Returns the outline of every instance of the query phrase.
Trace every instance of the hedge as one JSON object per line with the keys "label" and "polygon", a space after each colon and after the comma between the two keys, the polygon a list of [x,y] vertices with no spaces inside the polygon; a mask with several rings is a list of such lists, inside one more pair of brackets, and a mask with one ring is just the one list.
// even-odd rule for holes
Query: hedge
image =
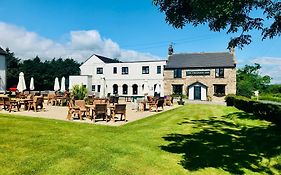
{"label": "hedge", "polygon": [[277,123],[277,124],[281,124],[281,105],[264,103],[250,99],[245,97],[233,95],[227,95],[225,99],[227,106],[235,106],[235,107],[248,113],[252,113],[260,118]]}

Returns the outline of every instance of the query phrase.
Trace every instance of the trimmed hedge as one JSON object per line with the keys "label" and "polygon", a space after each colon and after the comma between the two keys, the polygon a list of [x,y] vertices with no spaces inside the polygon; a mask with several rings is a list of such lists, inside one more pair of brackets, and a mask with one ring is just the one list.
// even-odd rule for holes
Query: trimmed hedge
{"label": "trimmed hedge", "polygon": [[281,105],[264,103],[250,99],[245,97],[233,95],[229,95],[225,97],[225,100],[227,104],[227,106],[235,106],[235,107],[248,113],[252,113],[257,116],[263,119],[274,122],[278,124],[281,124]]}

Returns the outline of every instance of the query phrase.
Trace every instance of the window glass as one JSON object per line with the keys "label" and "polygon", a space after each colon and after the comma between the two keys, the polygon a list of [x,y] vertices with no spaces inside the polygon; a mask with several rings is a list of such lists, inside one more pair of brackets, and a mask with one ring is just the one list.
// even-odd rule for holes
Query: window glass
{"label": "window glass", "polygon": [[214,85],[214,95],[217,96],[225,96],[225,85]]}
{"label": "window glass", "polygon": [[173,94],[179,95],[182,94],[183,85],[172,85],[173,89]]}
{"label": "window glass", "polygon": [[174,78],[182,78],[182,69],[174,69]]}
{"label": "window glass", "polygon": [[122,67],[122,74],[128,74],[128,67]]}
{"label": "window glass", "polygon": [[137,95],[138,93],[138,85],[134,84],[132,87],[133,91],[133,95]]}
{"label": "window glass", "polygon": [[149,66],[142,66],[142,74],[149,74]]}
{"label": "window glass", "polygon": [[92,86],[92,91],[95,91],[95,87],[97,86],[93,85]]}
{"label": "window glass", "polygon": [[215,71],[215,75],[217,78],[221,78],[224,77],[224,68],[216,68]]}
{"label": "window glass", "polygon": [[123,93],[124,95],[128,94],[128,85],[124,84],[122,88],[123,88]]}
{"label": "window glass", "polygon": [[157,74],[161,74],[161,66],[157,66]]}
{"label": "window glass", "polygon": [[118,94],[118,86],[119,85],[115,84],[113,86],[113,94]]}
{"label": "window glass", "polygon": [[117,74],[117,67],[113,67],[113,74]]}
{"label": "window glass", "polygon": [[103,68],[99,68],[101,67],[97,68],[97,74],[103,74]]}

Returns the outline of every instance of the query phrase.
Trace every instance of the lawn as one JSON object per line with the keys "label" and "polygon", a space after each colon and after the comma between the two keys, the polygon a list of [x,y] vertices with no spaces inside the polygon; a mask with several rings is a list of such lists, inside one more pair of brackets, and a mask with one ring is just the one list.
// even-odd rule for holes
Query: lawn
{"label": "lawn", "polygon": [[256,174],[281,174],[281,129],[271,123],[257,119],[232,107],[188,104],[182,107],[146,118],[120,127],[113,127],[43,119],[27,117],[13,116],[0,114],[0,174],[85,174],[172,174]]}

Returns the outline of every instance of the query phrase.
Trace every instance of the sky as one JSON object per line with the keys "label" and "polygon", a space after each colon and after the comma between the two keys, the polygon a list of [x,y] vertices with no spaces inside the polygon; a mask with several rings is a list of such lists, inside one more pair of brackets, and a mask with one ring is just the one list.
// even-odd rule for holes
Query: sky
{"label": "sky", "polygon": [[[79,62],[83,62],[94,53],[122,60],[138,60],[167,59],[167,48],[171,42],[174,46],[174,53],[211,52],[223,52],[227,51],[227,45],[231,36],[227,35],[225,31],[217,33],[212,32],[205,26],[201,26],[197,27],[187,26],[182,29],[176,29],[169,25],[165,21],[165,16],[152,4],[152,0],[142,0],[140,1],[132,0],[45,0],[1,0],[0,13],[0,47],[5,48],[9,48],[18,58],[27,59],[37,56],[44,60],[61,57],[65,58],[69,57],[75,59]],[[246,64],[260,63],[262,67],[261,72],[264,75],[269,75],[273,78],[272,83],[281,83],[281,37],[261,41],[260,33],[253,31],[253,42],[241,50],[236,48],[236,58],[238,63],[238,67],[242,67]]]}

